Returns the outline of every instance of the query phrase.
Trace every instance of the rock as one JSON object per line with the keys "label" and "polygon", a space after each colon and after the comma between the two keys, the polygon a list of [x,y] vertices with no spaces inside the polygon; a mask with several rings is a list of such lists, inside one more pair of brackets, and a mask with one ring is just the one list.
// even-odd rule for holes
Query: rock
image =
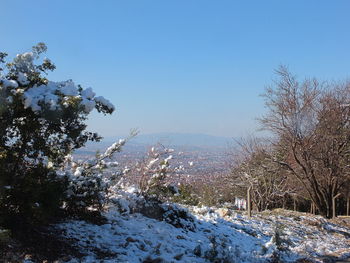
{"label": "rock", "polygon": [[144,263],[163,263],[164,261],[163,259],[159,257],[160,258],[156,258],[152,259],[151,257],[147,257],[143,262]]}
{"label": "rock", "polygon": [[200,245],[197,245],[194,249],[193,253],[197,256],[200,257],[202,253],[202,250]]}
{"label": "rock", "polygon": [[128,242],[137,242],[138,240],[131,237],[127,237],[126,240]]}
{"label": "rock", "polygon": [[184,254],[182,253],[180,254],[179,254],[175,256],[174,255],[174,259],[178,260],[182,260],[180,259],[182,258]]}
{"label": "rock", "polygon": [[219,208],[217,211],[217,212],[220,216],[221,217],[229,216],[231,214],[229,209],[225,208]]}

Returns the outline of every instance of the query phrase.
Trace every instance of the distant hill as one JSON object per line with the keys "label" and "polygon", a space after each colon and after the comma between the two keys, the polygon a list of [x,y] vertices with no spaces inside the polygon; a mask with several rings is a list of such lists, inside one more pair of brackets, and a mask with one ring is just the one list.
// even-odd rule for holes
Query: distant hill
{"label": "distant hill", "polygon": [[[130,143],[132,144],[153,145],[159,143],[163,144],[166,146],[171,146],[194,147],[205,147],[226,148],[233,140],[232,138],[226,137],[215,136],[203,134],[183,133],[154,133],[152,134],[140,134],[131,140]],[[111,142],[117,139],[122,137],[109,137],[104,139],[105,142]]]}
{"label": "distant hill", "polygon": [[[183,133],[154,133],[152,134],[140,134],[130,140],[124,147],[124,151],[141,152],[145,151],[150,146],[157,145],[155,144],[160,143],[167,147],[172,147],[179,151],[198,151],[223,152],[233,143],[233,138],[216,136],[203,134]],[[106,137],[100,142],[88,142],[86,146],[76,151],[75,154],[86,155],[94,155],[98,151],[103,151],[113,143],[122,138],[126,138],[128,136],[114,136],[112,137]]]}

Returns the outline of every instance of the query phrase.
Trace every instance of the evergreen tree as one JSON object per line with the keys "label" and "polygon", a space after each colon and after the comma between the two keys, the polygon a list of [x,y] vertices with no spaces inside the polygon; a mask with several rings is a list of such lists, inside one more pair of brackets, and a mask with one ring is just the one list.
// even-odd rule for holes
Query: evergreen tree
{"label": "evergreen tree", "polygon": [[90,112],[94,109],[103,114],[111,114],[114,110],[114,106],[107,100],[102,97],[96,97],[91,88],[84,89],[71,80],[59,82],[55,82],[47,80],[47,73],[55,69],[54,64],[48,59],[40,59],[40,55],[46,51],[46,45],[40,42],[30,52],[19,54],[9,64],[5,61],[7,54],[0,52],[0,63],[4,66],[0,68],[0,219],[0,223],[7,224],[17,221],[13,219],[24,219],[30,223],[40,222],[56,215],[65,201],[69,182],[67,177],[56,172],[64,161],[65,156],[84,145],[88,141],[98,141],[102,138],[97,134],[87,131],[85,122]]}

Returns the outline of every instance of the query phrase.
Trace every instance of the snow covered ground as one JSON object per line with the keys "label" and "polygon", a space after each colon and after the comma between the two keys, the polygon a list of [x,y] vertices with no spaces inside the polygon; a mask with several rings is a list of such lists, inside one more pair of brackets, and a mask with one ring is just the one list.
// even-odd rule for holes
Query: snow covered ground
{"label": "snow covered ground", "polygon": [[[87,256],[82,259],[72,259],[68,262],[186,262],[190,263],[201,262],[274,262],[294,262],[302,258],[312,259],[316,262],[323,262],[322,258],[331,256],[339,258],[345,258],[350,257],[350,229],[317,216],[280,210],[258,214],[249,219],[242,213],[225,208],[191,207],[184,208],[189,211],[188,218],[179,218],[181,224],[171,224],[163,220],[152,219],[139,213],[130,212],[134,204],[132,194],[116,196],[119,205],[113,206],[105,213],[109,223],[102,225],[96,225],[82,221],[72,220],[55,226],[64,232],[66,237],[76,240],[76,246]],[[178,205],[166,204],[167,209],[183,211]]]}

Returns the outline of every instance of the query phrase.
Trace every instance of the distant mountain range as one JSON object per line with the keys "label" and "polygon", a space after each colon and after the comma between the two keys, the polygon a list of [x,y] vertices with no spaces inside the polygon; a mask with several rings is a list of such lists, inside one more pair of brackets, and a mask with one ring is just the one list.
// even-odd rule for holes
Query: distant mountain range
{"label": "distant mountain range", "polygon": [[[153,146],[159,143],[167,147],[171,147],[179,151],[199,151],[222,152],[226,151],[228,147],[232,146],[233,138],[191,133],[164,133],[140,134],[130,140],[124,147],[124,151],[139,152],[147,151],[148,147]],[[82,155],[94,155],[98,151],[102,152],[113,143],[122,138],[126,138],[128,136],[114,136],[112,137],[106,137],[100,142],[88,142],[85,147],[79,149],[74,153]]]}
{"label": "distant mountain range", "polygon": [[[196,147],[209,147],[226,148],[229,144],[233,142],[233,138],[216,136],[208,135],[204,134],[182,133],[155,133],[151,134],[139,134],[128,143],[133,144],[139,144],[147,146],[148,145],[154,145],[160,143],[166,146]],[[112,142],[123,137],[108,137],[104,139],[104,142]]]}

